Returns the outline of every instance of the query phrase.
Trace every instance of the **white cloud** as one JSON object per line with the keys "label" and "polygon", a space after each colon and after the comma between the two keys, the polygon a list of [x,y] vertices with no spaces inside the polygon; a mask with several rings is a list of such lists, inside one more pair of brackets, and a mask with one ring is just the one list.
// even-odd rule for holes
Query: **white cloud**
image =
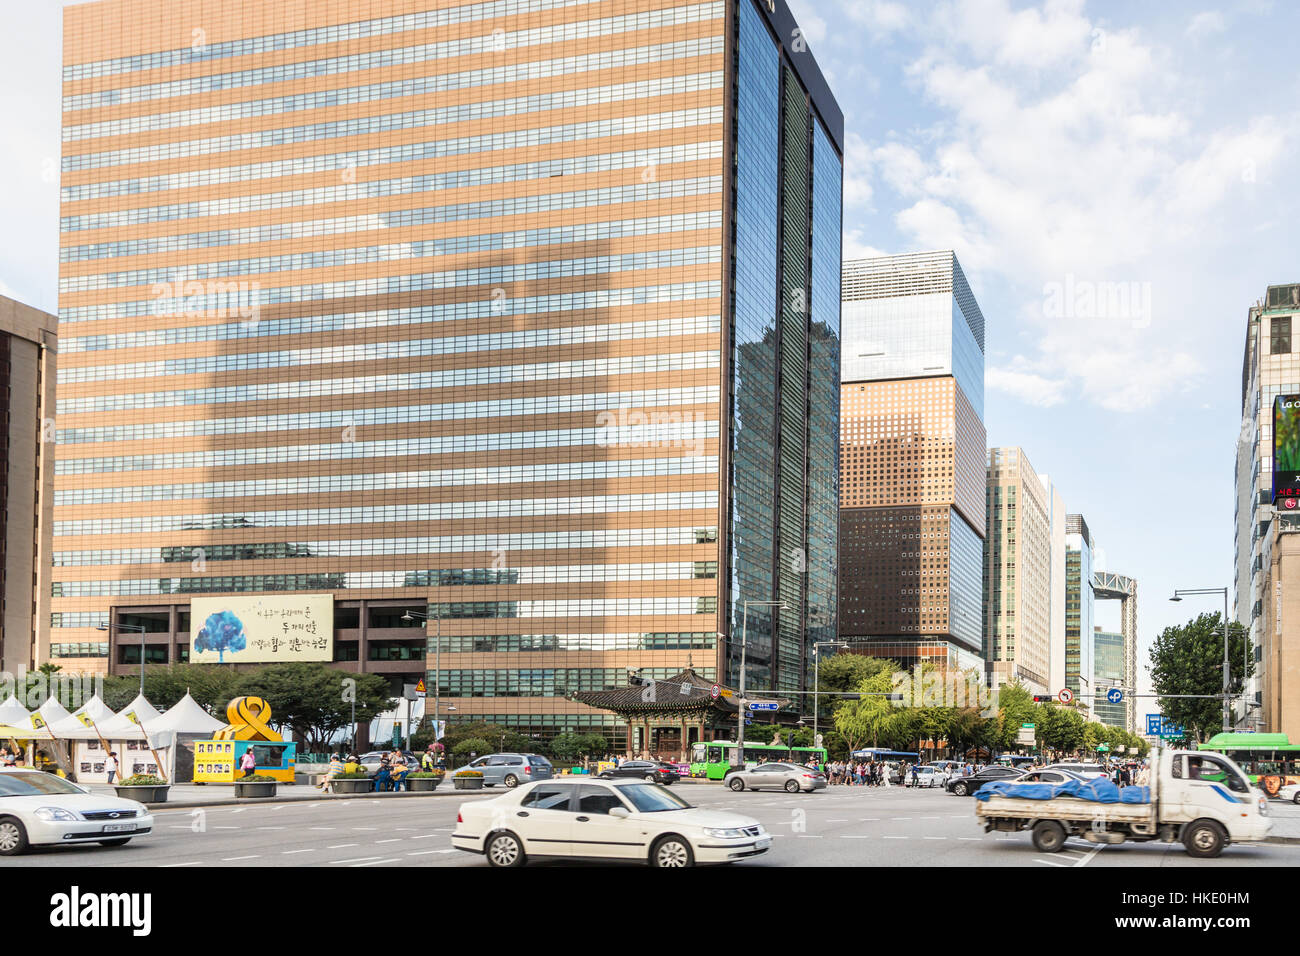
{"label": "white cloud", "polygon": [[1205,11],[1195,15],[1190,21],[1186,30],[1187,37],[1194,40],[1221,33],[1226,29],[1226,22],[1222,13],[1218,11]]}
{"label": "white cloud", "polygon": [[985,376],[986,387],[1012,395],[1024,403],[1041,407],[1049,407],[1063,403],[1066,397],[1066,386],[1063,380],[1049,378],[1024,368],[1027,363],[1022,356],[1017,356],[1010,367],[988,367]]}
{"label": "white cloud", "polygon": [[863,230],[859,228],[845,228],[842,237],[842,259],[847,260],[866,258],[874,258],[889,255],[888,251],[882,250],[863,241]]}

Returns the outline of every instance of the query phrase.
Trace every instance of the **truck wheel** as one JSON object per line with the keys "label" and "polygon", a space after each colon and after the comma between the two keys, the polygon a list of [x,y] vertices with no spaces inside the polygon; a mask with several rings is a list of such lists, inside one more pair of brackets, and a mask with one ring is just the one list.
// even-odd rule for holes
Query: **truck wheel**
{"label": "truck wheel", "polygon": [[1064,828],[1059,822],[1050,820],[1038,821],[1032,831],[1032,841],[1035,848],[1041,852],[1048,853],[1059,852],[1064,846],[1067,836]]}
{"label": "truck wheel", "polygon": [[1220,826],[1212,821],[1198,820],[1189,825],[1184,832],[1183,840],[1187,853],[1191,856],[1199,858],[1214,858],[1219,856],[1227,842]]}

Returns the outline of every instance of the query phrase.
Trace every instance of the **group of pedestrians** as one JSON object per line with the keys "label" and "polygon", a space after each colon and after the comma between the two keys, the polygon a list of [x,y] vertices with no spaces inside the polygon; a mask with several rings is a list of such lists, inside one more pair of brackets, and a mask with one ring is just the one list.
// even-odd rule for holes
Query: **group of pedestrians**
{"label": "group of pedestrians", "polygon": [[[428,771],[445,769],[445,757],[430,747],[419,759],[418,764],[414,759],[409,760],[399,748],[381,755],[378,767],[372,778],[372,791],[377,792],[397,792],[401,790],[409,774],[417,770]],[[354,753],[344,756],[335,752],[331,757],[328,772],[318,788],[323,792],[328,792],[333,780],[340,774],[370,773],[361,762],[361,758]]]}
{"label": "group of pedestrians", "polygon": [[878,761],[831,761],[826,769],[829,785],[889,787],[893,784],[890,778],[892,769],[888,764]]}

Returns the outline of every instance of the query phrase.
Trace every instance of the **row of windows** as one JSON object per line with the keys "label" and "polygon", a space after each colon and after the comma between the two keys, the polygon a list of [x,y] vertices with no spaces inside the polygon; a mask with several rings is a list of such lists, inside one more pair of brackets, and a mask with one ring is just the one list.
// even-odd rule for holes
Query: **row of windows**
{"label": "row of windows", "polygon": [[[61,291],[84,291],[90,289],[144,285],[163,286],[159,291],[172,296],[183,296],[182,284],[196,283],[195,294],[206,291],[199,280],[342,266],[379,261],[406,263],[420,269],[418,250],[407,243],[350,248],[193,264],[183,266],[64,277],[60,282]],[[501,285],[517,282],[673,267],[719,261],[720,255],[717,245],[614,255],[565,258],[483,266],[423,273],[421,288],[462,288],[475,285]]]}
{"label": "row of windows", "polygon": [[[690,212],[672,216],[657,216],[560,226],[543,229],[519,229],[506,233],[481,233],[400,243],[400,247],[408,248],[413,258],[506,250],[512,248],[565,245],[575,242],[605,241],[638,235],[691,232],[698,229],[719,229],[723,212],[713,209],[706,212]],[[299,239],[311,234],[322,224],[332,224],[342,220],[314,220],[307,222],[283,222],[244,229],[219,229],[214,232],[164,235],[143,239],[124,239],[120,242],[96,242],[86,246],[66,246],[60,250],[60,261],[96,260],[218,246],[233,246],[251,242],[275,242],[284,239]],[[346,232],[365,233],[369,229],[387,229],[386,223],[371,216]],[[71,339],[74,351],[85,351],[89,346],[77,344],[90,336]],[[383,251],[394,246],[376,246]],[[61,350],[66,350],[65,342],[60,341]],[[196,341],[192,339],[173,339],[177,341]]]}
{"label": "row of windows", "polygon": [[[75,643],[51,643],[50,648],[50,656],[57,659],[106,657],[108,653],[108,642],[79,642]],[[104,615],[100,614],[96,617],[101,621]],[[56,624],[53,626],[77,626]]]}
{"label": "row of windows", "polygon": [[[70,308],[60,311],[60,323],[143,316],[186,317],[216,319],[241,318],[252,324],[258,323],[258,306],[347,297],[411,292],[420,290],[423,277],[416,275],[355,281],[289,286],[261,290],[255,283],[211,282],[205,294],[203,283],[173,282],[171,289],[161,288],[157,298]],[[500,295],[473,301],[447,303],[433,307],[433,321],[454,321],[535,313],[595,309],[697,298],[717,298],[720,284],[714,281],[641,287],[609,289],[511,298]]]}
{"label": "row of windows", "polygon": [[692,388],[670,388],[636,391],[543,396],[470,402],[343,409],[292,414],[183,420],[88,428],[57,429],[56,440],[61,445],[187,437],[260,433],[325,428],[357,428],[399,423],[467,420],[472,419],[622,409],[635,416],[638,410],[664,406],[712,404],[719,400],[719,386],[701,386]]}
{"label": "row of windows", "polygon": [[[456,137],[426,143],[359,151],[358,155],[367,156],[377,152],[392,156],[391,162],[435,158],[512,149],[534,149],[544,145],[640,134],[655,131],[721,123],[721,107],[710,107],[630,116],[503,132]],[[160,144],[88,154],[65,156],[62,163],[63,171],[122,166],[207,155],[215,151],[241,151],[278,144],[264,134],[250,134]]]}
{"label": "row of windows", "polygon": [[[525,13],[583,5],[596,0],[497,0],[445,9],[315,28],[211,44],[205,43],[179,49],[64,66],[64,81],[147,70],[265,52],[340,42],[353,39],[428,29],[452,24],[518,16]],[[622,32],[716,17],[721,14],[710,10],[722,4],[713,3],[632,16],[565,24],[569,28],[605,30],[613,22],[620,28],[608,32]],[[569,38],[565,33],[550,39],[551,34],[543,34],[533,41],[539,43]],[[521,46],[520,37],[533,37],[534,31],[522,31],[515,35],[514,45]],[[605,34],[584,32],[584,36]]]}
{"label": "row of windows", "polygon": [[[65,113],[111,106],[192,95],[215,90],[228,90],[323,76],[335,77],[350,73],[427,62],[430,45],[416,45],[372,51],[368,53],[316,59],[220,74],[211,74],[164,82],[115,88],[64,96],[61,103]],[[543,60],[532,60],[500,66],[423,77],[423,92],[431,93],[491,86],[555,76],[562,76],[722,53],[722,37],[707,37],[695,39]]]}
{"label": "row of windows", "polygon": [[[216,216],[226,216],[271,209],[298,209],[311,205],[372,199],[368,187],[390,189],[384,195],[424,194],[423,177],[406,177],[401,179],[228,197],[219,199],[63,217],[60,223],[61,233]],[[381,216],[388,227],[540,213],[548,211],[695,195],[719,191],[720,179],[708,178],[644,183],[618,187],[532,195],[431,207],[420,210],[384,210]]]}
{"label": "row of windows", "polygon": [[187,468],[241,467],[256,464],[481,452],[485,451],[589,445],[697,449],[700,440],[719,437],[719,421],[692,421],[622,427],[618,426],[454,435],[373,441],[344,441],[326,444],[266,446],[161,454],[57,459],[55,475],[65,475]]}
{"label": "row of windows", "polygon": [[[714,315],[639,322],[571,326],[485,334],[387,341],[307,349],[255,352],[234,352],[217,355],[126,364],[86,366],[60,369],[60,381],[64,383],[236,371],[257,368],[277,368],[376,361],[388,362],[404,358],[434,355],[476,355],[482,352],[531,348],[540,348],[718,333],[721,319]],[[718,253],[717,246],[704,251]],[[666,254],[665,259],[677,258]]]}
{"label": "row of windows", "polygon": [[[65,171],[156,160],[197,154],[210,155],[217,153],[396,131],[477,120],[488,116],[525,115],[537,109],[569,109],[594,103],[621,103],[719,88],[722,84],[722,72],[713,71],[681,77],[669,77],[586,90],[564,91],[530,97],[520,97],[447,107],[379,114],[297,126],[286,126],[202,139],[179,140],[158,146],[66,156],[63,165]],[[153,155],[154,149],[168,147],[167,157]],[[116,123],[142,123],[148,118],[140,117]],[[115,162],[104,162],[112,154],[120,158]]]}
{"label": "row of windows", "polygon": [[[293,95],[227,103],[172,112],[138,115],[98,122],[64,125],[61,140],[71,142],[220,123],[258,116],[285,116],[294,112],[418,96],[434,98],[442,85],[437,77],[420,77],[352,87],[340,87]],[[719,87],[721,74],[702,73],[609,85],[458,104],[419,111],[425,119],[417,125],[433,125],[582,107],[589,105],[676,94]]]}
{"label": "row of windows", "polygon": [[593,359],[582,361],[542,363],[516,366],[499,366],[336,379],[316,379],[205,388],[94,396],[78,399],[63,399],[58,402],[58,414],[179,406],[261,401],[408,390],[416,390],[509,382],[529,382],[716,368],[720,359],[717,351]]}
{"label": "row of windows", "polygon": [[444,619],[463,618],[580,617],[604,617],[632,615],[697,614],[714,614],[717,610],[717,596],[690,597],[517,601],[447,602],[430,605],[433,615]]}
{"label": "row of windows", "polygon": [[668,632],[664,633],[526,634],[489,635],[445,635],[429,638],[429,651],[434,651],[439,642],[443,653],[500,653],[560,651],[665,650],[692,649],[715,649],[718,641],[718,632]]}
{"label": "row of windows", "polygon": [[[386,472],[144,486],[140,485],[56,490],[55,503],[59,505],[253,497],[389,491],[480,484],[527,483],[538,481],[574,481],[662,475],[715,474],[718,466],[716,456],[686,456],[674,458],[632,459],[604,462],[568,462],[532,465],[436,471]],[[192,530],[199,528],[262,526],[291,526],[309,521],[315,510],[294,510],[219,515],[176,515],[56,523],[55,534],[114,533],[109,530]],[[370,523],[370,509],[337,509],[355,514],[355,523]]]}
{"label": "row of windows", "polygon": [[[440,695],[454,697],[562,697],[577,691],[590,691],[619,688],[627,686],[627,670],[620,668],[537,668],[533,669],[446,669],[437,674]],[[643,668],[639,676],[657,681],[664,681],[680,672],[675,668]],[[701,668],[697,671],[703,679],[713,680],[712,668]],[[665,685],[661,689],[661,693],[671,693],[675,688]]]}
{"label": "row of windows", "polygon": [[[321,572],[301,574],[180,577],[171,578],[55,581],[52,586],[52,597],[88,597],[240,592],[342,590],[361,589],[428,588],[437,577],[437,572],[396,570],[372,572]],[[648,529],[632,533],[650,539],[646,545],[666,545],[691,542],[683,541],[653,540],[657,537],[666,538],[665,531],[688,531],[693,535],[695,529]],[[496,539],[525,536],[495,536]],[[607,547],[601,543],[593,547]],[[566,548],[574,545],[562,544]],[[495,550],[490,547],[481,550]]]}

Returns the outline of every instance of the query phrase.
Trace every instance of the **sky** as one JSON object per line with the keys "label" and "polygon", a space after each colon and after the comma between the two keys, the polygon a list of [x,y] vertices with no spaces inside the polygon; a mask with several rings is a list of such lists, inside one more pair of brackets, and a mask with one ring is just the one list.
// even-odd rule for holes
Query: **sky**
{"label": "sky", "polygon": [[[989,445],[1018,445],[1058,485],[1068,511],[1084,514],[1100,552],[1099,567],[1138,578],[1141,657],[1161,628],[1222,606],[1214,596],[1171,604],[1173,589],[1233,586],[1234,447],[1241,421],[1240,382],[1246,311],[1273,283],[1300,282],[1298,247],[1300,76],[1282,38],[1300,36],[1300,5],[1249,0],[1212,7],[1183,2],[1089,3],[1078,0],[897,3],[886,0],[789,0],[793,11],[845,114],[844,250],[847,257],[954,248],[987,319],[986,423]],[[0,34],[0,294],[56,311],[61,0],[0,0],[8,30]],[[1118,602],[1101,602],[1096,621],[1118,631]]]}

